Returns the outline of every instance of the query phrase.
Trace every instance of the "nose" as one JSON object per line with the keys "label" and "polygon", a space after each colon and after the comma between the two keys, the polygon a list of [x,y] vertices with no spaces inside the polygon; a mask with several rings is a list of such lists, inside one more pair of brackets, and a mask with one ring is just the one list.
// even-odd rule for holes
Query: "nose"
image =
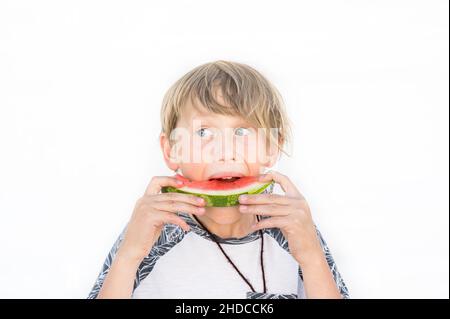
{"label": "nose", "polygon": [[234,133],[233,130],[229,129],[225,129],[225,130],[221,132],[219,139],[220,139],[218,147],[216,149],[218,150],[219,154],[217,154],[217,158],[219,162],[226,162],[235,161],[236,159],[236,152],[235,148],[236,148],[234,137]]}

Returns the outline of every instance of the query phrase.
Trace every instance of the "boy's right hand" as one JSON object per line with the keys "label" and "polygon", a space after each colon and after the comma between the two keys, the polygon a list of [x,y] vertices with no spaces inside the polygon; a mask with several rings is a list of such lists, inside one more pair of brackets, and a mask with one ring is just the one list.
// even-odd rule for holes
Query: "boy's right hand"
{"label": "boy's right hand", "polygon": [[176,193],[160,193],[162,187],[168,186],[179,187],[184,186],[175,177],[163,176],[154,176],[149,184],[143,196],[137,200],[132,216],[125,231],[124,238],[117,254],[131,261],[140,262],[147,256],[150,250],[160,235],[163,228],[166,223],[179,225],[184,231],[189,231],[190,228],[184,220],[175,214],[177,212],[185,212],[199,215],[203,215],[205,211],[205,203],[202,198],[192,195]]}

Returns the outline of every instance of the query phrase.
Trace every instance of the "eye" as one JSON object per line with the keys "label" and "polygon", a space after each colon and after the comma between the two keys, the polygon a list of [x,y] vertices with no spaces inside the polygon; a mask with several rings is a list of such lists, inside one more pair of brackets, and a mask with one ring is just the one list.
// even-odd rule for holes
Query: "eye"
{"label": "eye", "polygon": [[240,127],[235,129],[235,134],[239,136],[245,136],[250,134],[250,130],[246,128],[242,127]]}
{"label": "eye", "polygon": [[200,128],[200,129],[196,131],[197,132],[195,133],[201,137],[207,137],[213,135],[213,132],[207,128]]}

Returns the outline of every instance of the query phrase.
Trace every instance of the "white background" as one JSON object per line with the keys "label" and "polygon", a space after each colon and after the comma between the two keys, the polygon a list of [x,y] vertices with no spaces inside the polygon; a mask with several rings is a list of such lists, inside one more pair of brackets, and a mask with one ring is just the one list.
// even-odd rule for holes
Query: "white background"
{"label": "white background", "polygon": [[0,7],[0,298],[86,298],[113,242],[126,223],[135,204],[152,176],[172,174],[164,165],[158,143],[159,111],[163,95],[173,82],[197,65],[219,59],[248,63],[268,77],[282,93],[294,126],[293,158],[284,157],[275,169],[290,176],[309,201],[314,217],[330,247],[353,298],[449,298],[448,142],[449,84],[448,1],[91,1],[3,1]]}

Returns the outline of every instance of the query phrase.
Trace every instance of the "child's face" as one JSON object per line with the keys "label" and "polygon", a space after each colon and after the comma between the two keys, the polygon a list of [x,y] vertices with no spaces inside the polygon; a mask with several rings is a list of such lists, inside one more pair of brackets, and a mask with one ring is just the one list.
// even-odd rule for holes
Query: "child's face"
{"label": "child's face", "polygon": [[[269,168],[275,164],[279,153],[276,145],[267,145],[264,131],[250,125],[244,118],[237,116],[216,114],[209,112],[205,109],[198,110],[191,105],[186,105],[173,133],[175,140],[171,147],[167,136],[161,133],[161,143],[166,163],[170,169],[175,170],[180,169],[182,176],[194,181],[207,180],[218,174],[242,176],[254,176],[264,173],[265,168]],[[236,205],[229,207],[206,207],[206,216],[217,224],[224,225],[234,224],[240,220],[242,215]],[[218,97],[219,103],[223,103]]]}
{"label": "child's face", "polygon": [[278,152],[275,145],[271,150],[266,143],[264,130],[254,127],[243,118],[236,115],[225,115],[212,113],[203,108],[198,110],[189,104],[185,106],[182,114],[172,135],[174,139],[172,146],[169,145],[167,136],[161,135],[161,143],[167,165],[173,170],[180,169],[183,176],[194,181],[207,180],[219,174],[228,174],[232,176],[251,176],[263,173],[266,168],[270,167],[275,163]]}

